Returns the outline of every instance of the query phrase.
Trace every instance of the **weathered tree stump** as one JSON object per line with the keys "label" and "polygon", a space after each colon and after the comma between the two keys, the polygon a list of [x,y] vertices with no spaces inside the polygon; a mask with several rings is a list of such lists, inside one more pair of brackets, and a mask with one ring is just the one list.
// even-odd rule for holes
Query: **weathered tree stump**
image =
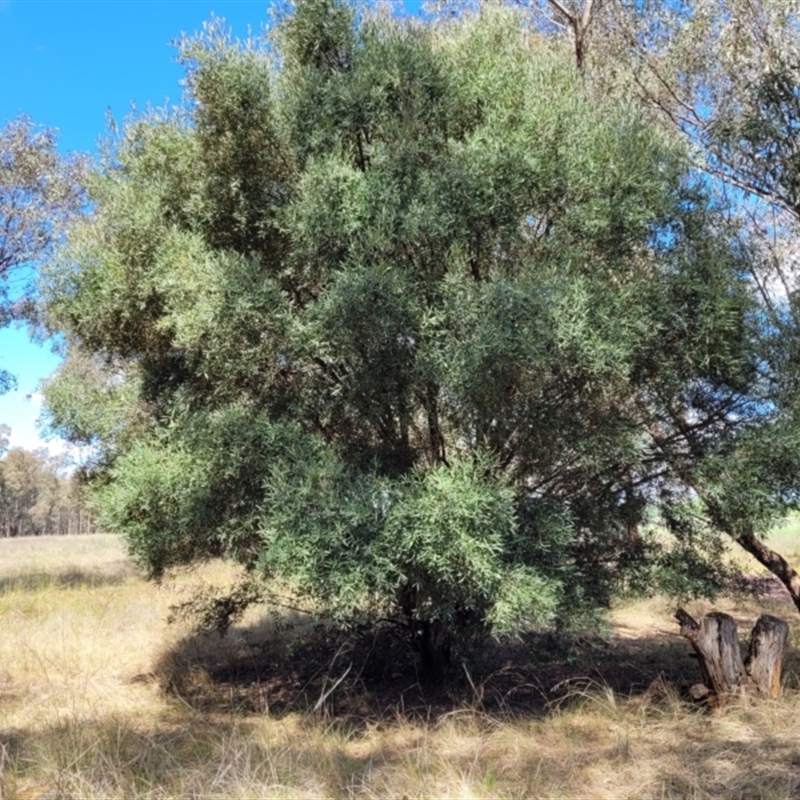
{"label": "weathered tree stump", "polygon": [[[706,616],[698,624],[684,609],[679,609],[676,613],[682,635],[689,641],[698,657],[703,674],[705,687],[710,691],[709,702],[716,707],[723,705],[732,696],[742,696],[746,690],[747,674],[741,655],[736,624],[731,616],[721,613],[713,613]],[[692,695],[698,698],[703,696],[699,688],[692,687]]]}
{"label": "weathered tree stump", "polygon": [[782,661],[788,634],[788,623],[770,615],[761,615],[752,632],[746,662],[742,660],[736,622],[730,615],[717,612],[706,615],[699,623],[681,608],[676,613],[681,633],[691,644],[700,662],[704,683],[692,687],[690,692],[695,699],[705,700],[714,708],[721,708],[733,697],[744,697],[754,693],[764,696],[775,697],[779,695]]}
{"label": "weathered tree stump", "polygon": [[752,632],[745,666],[751,683],[762,696],[777,697],[781,692],[781,676],[782,662],[789,631],[788,623],[771,615],[762,615],[758,620]]}

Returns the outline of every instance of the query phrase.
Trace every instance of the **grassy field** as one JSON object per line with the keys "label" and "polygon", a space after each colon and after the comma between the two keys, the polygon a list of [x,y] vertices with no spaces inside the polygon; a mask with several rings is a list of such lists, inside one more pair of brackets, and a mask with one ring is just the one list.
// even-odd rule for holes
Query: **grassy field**
{"label": "grassy field", "polygon": [[[159,585],[145,583],[126,559],[120,542],[112,536],[0,540],[0,798],[160,798],[164,797],[453,798],[787,798],[800,796],[800,671],[794,638],[785,676],[786,690],[779,700],[732,708],[723,716],[712,716],[683,699],[681,691],[699,679],[699,670],[671,617],[674,607],[659,599],[615,609],[608,636],[567,639],[542,636],[495,648],[455,675],[447,690],[427,696],[394,650],[377,657],[377,673],[359,667],[364,638],[343,653],[330,634],[299,615],[253,612],[222,639],[165,623],[170,606],[183,599],[198,580],[219,584],[232,580],[233,570],[218,562]],[[716,605],[740,619],[743,638],[763,610],[786,617],[794,629],[797,615],[789,604],[776,600],[765,603],[727,601]],[[798,554],[798,524],[776,532],[775,545]],[[372,663],[387,640],[375,638],[367,651]],[[326,695],[348,663],[357,665],[334,691]],[[688,610],[699,614],[711,608],[698,603]]]}

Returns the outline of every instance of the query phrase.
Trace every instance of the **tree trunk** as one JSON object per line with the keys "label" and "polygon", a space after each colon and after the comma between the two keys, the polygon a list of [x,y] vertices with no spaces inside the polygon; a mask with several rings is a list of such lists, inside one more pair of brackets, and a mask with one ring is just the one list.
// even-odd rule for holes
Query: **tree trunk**
{"label": "tree trunk", "polygon": [[684,609],[678,609],[676,617],[680,625],[680,633],[690,642],[698,657],[703,674],[704,686],[708,691],[704,693],[701,687],[695,686],[690,690],[694,699],[705,699],[705,695],[710,694],[709,701],[714,708],[723,706],[731,696],[743,696],[746,687],[747,675],[741,656],[736,623],[728,614],[714,613],[705,616],[699,624]]}
{"label": "tree trunk", "polygon": [[583,74],[586,61],[588,32],[593,19],[595,0],[586,0],[582,12],[577,7],[569,8],[559,0],[548,0],[550,6],[558,12],[573,31],[574,41],[574,49],[577,69]]}
{"label": "tree trunk", "polygon": [[397,602],[406,620],[407,629],[410,635],[410,644],[419,656],[420,679],[425,683],[437,684],[443,681],[446,668],[450,662],[450,639],[441,621],[420,619],[416,617],[417,595],[416,587],[410,584],[405,584],[397,589]]}
{"label": "tree trunk", "polygon": [[781,672],[783,656],[788,636],[789,626],[785,621],[770,615],[761,615],[752,632],[748,654],[745,665],[752,686],[762,695],[770,697],[778,697],[781,691]]}
{"label": "tree trunk", "polygon": [[443,681],[446,668],[450,662],[450,643],[443,627],[439,621],[419,621],[414,634],[414,646],[420,657],[420,676],[423,682],[437,684]]}
{"label": "tree trunk", "polygon": [[787,589],[796,608],[800,612],[800,576],[784,557],[770,548],[767,544],[757,537],[751,525],[738,525],[728,517],[724,509],[713,497],[709,497],[702,488],[694,487],[705,504],[714,525],[726,533],[738,544],[778,578]]}
{"label": "tree trunk", "polygon": [[796,608],[800,611],[800,576],[784,558],[751,533],[749,535],[734,537],[739,545],[756,558],[759,562],[773,573],[783,584],[789,593]]}
{"label": "tree trunk", "polygon": [[707,701],[715,709],[721,708],[733,697],[743,698],[753,693],[774,698],[779,695],[782,660],[788,635],[788,624],[784,621],[768,615],[761,615],[752,632],[746,664],[742,659],[736,622],[730,615],[716,612],[706,615],[699,623],[681,608],[676,613],[681,633],[691,644],[700,662],[704,683],[693,686],[690,692],[695,699]]}

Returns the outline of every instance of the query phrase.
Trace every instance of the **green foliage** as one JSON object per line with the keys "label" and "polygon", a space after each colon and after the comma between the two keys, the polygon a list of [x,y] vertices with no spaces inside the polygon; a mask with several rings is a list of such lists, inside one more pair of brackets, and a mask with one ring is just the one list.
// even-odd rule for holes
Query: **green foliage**
{"label": "green foliage", "polygon": [[490,8],[457,20],[412,24],[326,0],[305,0],[277,26],[270,46],[232,44],[215,26],[181,44],[190,93],[180,113],[144,117],[125,130],[114,158],[91,182],[96,213],[74,229],[46,278],[53,323],[102,366],[95,389],[74,392],[68,370],[47,387],[55,419],[77,437],[97,437],[109,453],[99,503],[107,527],[126,532],[134,552],[153,572],[222,554],[341,615],[390,615],[405,621],[422,651],[445,631],[515,632],[529,624],[576,624],[592,619],[617,591],[656,586],[661,558],[684,590],[706,585],[717,565],[699,556],[706,519],[661,540],[639,530],[648,509],[683,495],[743,429],[770,417],[758,379],[760,333],[745,272],[748,256],[686,167],[683,155],[631,108],[596,103],[561,52],[525,28],[517,12]]}
{"label": "green foliage", "polygon": [[75,443],[96,449],[95,459],[98,463],[111,459],[145,429],[147,423],[145,409],[139,401],[141,385],[135,377],[127,376],[122,362],[109,362],[87,353],[78,345],[73,345],[55,374],[42,386],[50,428],[68,437]]}
{"label": "green foliage", "polygon": [[[15,320],[40,321],[35,284],[26,272],[50,255],[68,220],[81,212],[85,197],[83,189],[84,165],[80,158],[63,158],[56,150],[56,131],[36,126],[27,116],[21,116],[0,126],[0,328]],[[0,395],[15,388],[16,380],[11,373],[0,368]]]}
{"label": "green foliage", "polygon": [[47,255],[67,219],[79,211],[83,198],[81,183],[83,165],[78,159],[64,159],[56,152],[56,132],[51,129],[36,127],[29,117],[21,116],[4,124],[0,130],[0,251],[0,307],[3,323],[9,311],[9,288],[6,283],[12,271],[24,265],[30,265]]}

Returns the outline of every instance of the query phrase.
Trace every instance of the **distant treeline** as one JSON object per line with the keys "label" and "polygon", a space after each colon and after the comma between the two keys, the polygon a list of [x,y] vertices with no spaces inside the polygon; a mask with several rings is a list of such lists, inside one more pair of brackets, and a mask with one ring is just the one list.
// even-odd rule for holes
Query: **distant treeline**
{"label": "distant treeline", "polygon": [[85,501],[84,489],[77,475],[65,476],[65,461],[57,457],[52,457],[41,451],[32,452],[19,448],[12,448],[0,461],[0,537],[75,534],[88,534],[94,531],[92,514]]}

